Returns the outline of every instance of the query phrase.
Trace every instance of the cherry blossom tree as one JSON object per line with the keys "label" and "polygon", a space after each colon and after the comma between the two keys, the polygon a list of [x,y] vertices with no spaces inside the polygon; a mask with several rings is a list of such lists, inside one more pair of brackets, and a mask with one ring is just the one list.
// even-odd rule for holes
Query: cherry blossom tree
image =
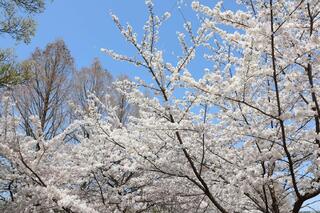
{"label": "cherry blossom tree", "polygon": [[[16,208],[20,211],[110,212],[262,212],[275,213],[290,212],[297,213],[320,194],[319,173],[320,158],[319,153],[320,112],[318,104],[319,52],[319,23],[320,5],[318,1],[298,0],[238,0],[243,9],[237,11],[225,10],[221,2],[212,8],[195,1],[191,5],[198,16],[199,23],[193,26],[187,20],[184,24],[185,32],[178,33],[178,41],[181,46],[181,54],[175,63],[166,61],[165,52],[158,48],[160,26],[171,16],[167,13],[158,17],[154,12],[153,1],[146,0],[149,16],[144,28],[144,33],[139,40],[131,25],[122,25],[118,17],[112,13],[112,19],[122,35],[136,50],[139,57],[123,55],[109,49],[101,50],[116,60],[128,62],[145,71],[151,78],[121,79],[113,84],[117,91],[125,96],[128,103],[138,106],[140,116],[129,116],[125,126],[118,114],[117,107],[93,94],[88,95],[87,109],[75,106],[76,120],[60,134],[47,141],[41,137],[41,127],[34,138],[26,137],[17,131],[19,120],[10,109],[13,105],[7,97],[2,118],[0,152],[4,159],[1,165],[5,168],[0,182],[7,186],[8,200],[4,210],[9,212]],[[200,78],[195,78],[197,70],[191,70],[191,63],[199,58],[208,60],[211,64]],[[40,149],[36,152],[34,144],[39,144]],[[144,95],[143,90],[148,90],[149,96]],[[198,54],[196,59],[196,52],[205,52],[205,55]],[[41,126],[35,118],[34,125]]]}
{"label": "cherry blossom tree", "polygon": [[[223,11],[221,2],[212,9],[195,1],[192,5],[193,9],[201,15],[201,23],[196,35],[193,35],[190,24],[186,23],[186,30],[191,36],[192,45],[188,47],[183,34],[179,34],[179,40],[183,48],[183,55],[175,66],[164,62],[163,52],[155,47],[158,36],[157,28],[162,24],[161,18],[154,16],[152,10],[153,4],[149,0],[147,4],[151,15],[147,23],[145,40],[139,43],[130,26],[123,27],[117,17],[113,16],[115,23],[128,41],[132,43],[141,57],[141,61],[117,54],[109,50],[104,50],[115,59],[127,61],[146,68],[153,78],[155,86],[146,86],[158,92],[160,98],[144,101],[148,103],[144,111],[156,115],[143,117],[138,126],[148,126],[142,131],[150,131],[147,135],[152,136],[151,132],[157,132],[162,138],[155,139],[157,135],[146,139],[144,144],[149,144],[147,151],[145,146],[139,146],[141,150],[138,154],[143,156],[154,172],[172,176],[178,179],[186,179],[206,196],[205,200],[221,212],[241,211],[283,212],[290,208],[294,212],[298,212],[306,201],[320,194],[318,173],[319,147],[316,78],[319,38],[316,25],[319,12],[318,2],[298,1],[274,1],[248,1],[238,2],[247,7],[247,11]],[[213,62],[213,67],[199,80],[194,79],[187,66],[194,57],[196,49],[202,47],[208,48],[214,54],[203,56]],[[158,156],[161,145],[168,146],[169,142],[162,135],[170,135],[172,146],[179,146],[179,150],[168,156],[168,150],[173,151],[172,147],[165,149],[165,156]],[[179,87],[185,88],[185,100],[175,96],[174,91]],[[170,160],[168,165],[161,165],[163,159]],[[231,27],[233,32],[225,31],[224,26]],[[217,112],[208,114],[214,106]],[[163,128],[168,132],[159,134]],[[202,107],[199,114],[194,112]]]}

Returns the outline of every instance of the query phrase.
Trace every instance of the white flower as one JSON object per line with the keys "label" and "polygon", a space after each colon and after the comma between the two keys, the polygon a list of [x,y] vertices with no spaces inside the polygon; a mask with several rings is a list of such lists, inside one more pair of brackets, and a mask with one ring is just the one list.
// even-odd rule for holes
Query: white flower
{"label": "white flower", "polygon": [[171,17],[171,13],[169,12],[165,12],[164,15],[164,19],[169,19]]}
{"label": "white flower", "polygon": [[193,1],[191,5],[192,7],[192,9],[197,10],[199,9],[200,5],[199,1]]}

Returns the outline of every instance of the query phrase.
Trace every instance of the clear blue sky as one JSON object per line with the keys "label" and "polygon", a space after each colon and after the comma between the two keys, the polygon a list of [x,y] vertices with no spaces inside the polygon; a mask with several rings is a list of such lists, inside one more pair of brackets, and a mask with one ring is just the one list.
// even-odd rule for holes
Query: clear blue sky
{"label": "clear blue sky", "polygon": [[[136,76],[132,72],[135,67],[129,66],[124,63],[115,62],[100,52],[100,48],[110,48],[123,53],[134,53],[129,44],[125,42],[111,20],[109,13],[112,12],[118,15],[123,23],[129,22],[141,36],[143,26],[148,14],[143,0],[55,0],[51,3],[48,3],[45,12],[35,17],[38,24],[36,34],[31,43],[27,45],[22,43],[17,43],[5,35],[0,37],[0,47],[15,48],[16,54],[19,60],[28,58],[32,52],[36,47],[44,48],[47,43],[52,42],[57,39],[63,39],[71,51],[78,68],[90,65],[94,57],[99,57],[103,63],[104,67],[115,75],[122,73],[128,74],[130,76]],[[183,18],[178,9],[179,5],[186,18],[195,19],[195,15],[190,9],[191,0],[155,0],[155,7],[156,13],[161,14],[167,11],[171,12],[172,18],[163,27],[160,48],[165,49],[172,56],[173,51],[179,48],[176,37],[176,31],[182,31]],[[203,3],[213,6],[217,1],[204,0]]]}
{"label": "clear blue sky", "polygon": [[[115,61],[100,52],[100,48],[108,48],[116,50],[121,53],[134,54],[133,50],[128,43],[124,41],[119,32],[114,25],[109,15],[110,12],[117,14],[123,23],[130,22],[140,37],[142,32],[142,28],[148,14],[143,0],[55,0],[51,3],[49,2],[44,13],[36,16],[38,25],[36,34],[31,43],[27,45],[22,43],[17,43],[8,37],[1,35],[0,40],[0,48],[14,48],[17,56],[19,60],[27,59],[36,47],[44,48],[48,42],[52,42],[57,39],[63,39],[71,51],[72,56],[74,57],[77,69],[86,66],[90,66],[93,58],[98,57],[106,68],[114,75],[125,74],[132,76],[142,76],[143,73],[133,66],[128,66],[127,64]],[[164,50],[168,57],[172,59],[177,55],[179,47],[177,43],[176,34],[177,31],[182,31],[183,18],[178,9],[179,6],[182,12],[187,19],[195,20],[196,18],[190,7],[192,0],[155,0],[155,9],[157,14],[161,14],[167,11],[171,12],[172,16],[168,22],[162,27],[161,40],[158,47]],[[236,9],[235,0],[225,0],[225,7],[229,9]],[[199,71],[209,65],[205,63],[198,63],[191,65]],[[216,0],[201,0],[201,3],[212,6],[218,1]]]}

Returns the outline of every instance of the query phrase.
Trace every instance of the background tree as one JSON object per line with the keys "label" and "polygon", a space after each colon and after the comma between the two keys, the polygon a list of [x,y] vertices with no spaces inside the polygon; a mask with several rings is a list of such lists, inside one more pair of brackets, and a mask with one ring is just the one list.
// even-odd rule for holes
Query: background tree
{"label": "background tree", "polygon": [[[36,25],[35,20],[31,17],[37,14],[42,12],[45,8],[45,0],[0,0],[0,35],[7,35],[11,37],[17,41],[21,41],[28,44],[35,33]],[[13,52],[9,50],[0,49],[0,87],[7,87],[21,82],[29,76],[25,73],[21,73],[19,66],[15,61]]]}
{"label": "background tree", "polygon": [[[75,71],[73,77],[74,81],[73,82],[72,92],[73,100],[73,104],[77,106],[81,106],[82,110],[88,112],[89,108],[89,104],[90,96],[93,95],[99,100],[110,107],[115,107],[117,111],[117,115],[120,123],[125,124],[129,115],[137,115],[137,107],[131,104],[129,104],[128,99],[124,93],[119,92],[115,83],[118,81],[125,81],[129,80],[128,77],[123,75],[116,78],[111,75],[107,70],[103,68],[98,58],[94,60],[90,68],[83,68],[79,71]],[[105,110],[101,109],[99,110],[102,112]]]}
{"label": "background tree", "polygon": [[[13,96],[16,101],[16,106],[23,119],[21,126],[26,133],[26,135],[36,138],[39,133],[36,131],[40,131],[44,138],[47,139],[51,138],[60,132],[63,127],[67,125],[67,121],[66,117],[67,113],[67,102],[70,92],[70,83],[69,79],[74,69],[73,59],[66,45],[61,39],[55,42],[48,44],[44,50],[36,49],[32,56],[27,62],[32,65],[27,67],[27,72],[31,74],[31,79],[26,84],[18,86],[15,90]],[[39,126],[34,126],[32,119],[37,119],[39,123]]]}
{"label": "background tree", "polygon": [[14,60],[13,53],[8,50],[0,50],[0,87],[9,87],[10,85],[14,85],[21,81],[21,79],[18,71],[17,70],[17,65],[15,61]]}
{"label": "background tree", "polygon": [[32,16],[43,11],[45,7],[45,0],[0,0],[0,9],[2,16],[0,19],[0,33],[7,34],[17,41],[22,41],[26,43],[30,42],[30,41],[33,36],[35,32],[35,28],[36,24]]}
{"label": "background tree", "polygon": [[90,67],[83,68],[78,71],[75,71],[73,76],[74,80],[73,87],[73,97],[75,105],[81,106],[83,110],[88,111],[88,99],[90,94],[94,94],[100,101],[105,101],[106,95],[112,90],[113,84],[112,86],[113,79],[112,75],[105,69],[102,66],[99,60],[96,57]]}

